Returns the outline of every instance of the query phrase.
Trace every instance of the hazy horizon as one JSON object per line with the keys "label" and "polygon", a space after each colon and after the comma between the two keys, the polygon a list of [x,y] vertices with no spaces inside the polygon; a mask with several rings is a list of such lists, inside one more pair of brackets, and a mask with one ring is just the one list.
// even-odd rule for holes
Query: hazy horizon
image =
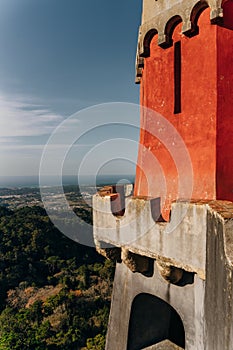
{"label": "hazy horizon", "polygon": [[[39,187],[39,175],[27,176],[14,176],[10,175],[8,176],[0,176],[0,188],[7,187]],[[135,174],[99,174],[95,179],[96,185],[107,184],[112,184],[120,182],[130,183],[134,183]],[[78,177],[73,175],[63,175],[63,185],[78,185]],[[82,185],[89,185],[93,184],[93,175],[87,174],[85,175],[81,175],[81,179]],[[47,184],[53,186],[54,180],[56,180],[56,175],[48,175],[46,178]]]}

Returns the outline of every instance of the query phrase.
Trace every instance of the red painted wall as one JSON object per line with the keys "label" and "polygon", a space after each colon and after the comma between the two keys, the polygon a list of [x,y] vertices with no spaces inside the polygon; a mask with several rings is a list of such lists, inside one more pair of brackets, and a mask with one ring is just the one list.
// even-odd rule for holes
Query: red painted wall
{"label": "red painted wall", "polygon": [[222,3],[223,12],[224,16],[224,25],[226,28],[233,29],[233,0],[223,0]]}
{"label": "red painted wall", "polygon": [[218,51],[217,55],[218,73],[217,87],[218,91],[217,120],[217,198],[233,200],[233,31],[220,27],[219,26],[217,34]]}
{"label": "red painted wall", "polygon": [[[210,24],[209,8],[201,14],[198,24],[200,29],[199,35],[188,38],[181,33],[181,23],[176,28],[173,35],[174,42],[181,41],[182,63],[181,93],[182,99],[181,113],[174,115],[174,45],[166,49],[160,48],[157,44],[157,35],[153,38],[151,44],[150,57],[146,57],[141,84],[141,105],[150,108],[159,113],[169,121],[176,129],[183,139],[190,154],[193,170],[193,187],[191,195],[192,199],[212,199],[219,198],[233,200],[233,189],[231,177],[233,172],[232,157],[233,146],[232,142],[233,126],[232,120],[233,116],[232,87],[229,81],[233,82],[233,67],[232,63],[233,51],[233,31]],[[161,130],[161,139],[158,133],[159,125],[155,124],[155,118],[142,110],[141,117],[141,127],[140,144],[144,146],[154,155],[161,167],[154,168],[145,150],[139,148],[138,162],[135,185],[135,195],[158,197],[165,196],[165,201],[162,212],[164,217],[168,220],[171,201],[187,196],[186,190],[178,194],[178,177],[188,180],[184,187],[189,185],[190,176],[184,163],[179,164],[179,159],[174,163],[172,153],[182,154],[182,146],[180,150],[174,140],[170,140],[169,149],[165,148],[161,141],[164,136],[164,130]],[[165,178],[166,186],[161,186],[161,177]],[[153,137],[154,132],[158,134],[158,137]],[[144,131],[144,127],[151,132]]]}

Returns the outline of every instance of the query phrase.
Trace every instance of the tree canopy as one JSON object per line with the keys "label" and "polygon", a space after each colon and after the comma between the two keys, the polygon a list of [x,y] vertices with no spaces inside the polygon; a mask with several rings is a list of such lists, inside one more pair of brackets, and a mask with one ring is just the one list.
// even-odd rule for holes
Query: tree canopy
{"label": "tree canopy", "polygon": [[[114,273],[113,263],[97,254],[94,248],[79,245],[61,234],[52,224],[42,207],[25,207],[12,211],[4,207],[0,207],[0,293],[1,297],[0,310],[0,350],[26,349],[35,350],[49,349],[47,350],[100,349],[104,349],[104,345],[110,304],[111,287]],[[86,216],[91,214],[84,212]]]}

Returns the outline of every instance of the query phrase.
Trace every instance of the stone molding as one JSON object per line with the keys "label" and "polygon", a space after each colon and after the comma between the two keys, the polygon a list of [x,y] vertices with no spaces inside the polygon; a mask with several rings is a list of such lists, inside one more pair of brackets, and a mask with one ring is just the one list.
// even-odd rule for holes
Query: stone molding
{"label": "stone molding", "polygon": [[182,33],[188,37],[191,37],[199,33],[197,22],[200,14],[204,9],[210,7],[210,20],[212,24],[218,24],[222,25],[223,17],[223,11],[221,5],[221,0],[208,0],[204,1],[190,0],[184,0],[180,1],[176,0],[144,0],[143,5],[142,23],[139,28],[137,52],[136,57],[136,83],[139,83],[142,76],[142,71],[144,64],[144,58],[150,56],[150,41],[155,34],[158,34],[158,45],[164,48],[170,47],[173,43],[172,38],[173,30],[178,23],[182,22]]}

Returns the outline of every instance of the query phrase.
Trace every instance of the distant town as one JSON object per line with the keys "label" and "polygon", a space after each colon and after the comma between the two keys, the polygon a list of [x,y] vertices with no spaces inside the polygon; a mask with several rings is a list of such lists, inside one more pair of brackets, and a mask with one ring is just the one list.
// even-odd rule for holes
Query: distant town
{"label": "distant town", "polygon": [[[34,188],[26,187],[21,188],[15,187],[13,188],[0,188],[0,206],[6,207],[10,209],[16,209],[27,206],[31,207],[34,206],[39,206],[43,207],[43,203],[41,199],[40,187],[32,187]],[[87,186],[83,188],[81,193],[78,186],[72,185],[64,186],[64,192],[67,200],[70,206],[74,209],[90,209],[91,205],[92,196],[97,190],[97,188],[93,186]],[[60,189],[56,187],[47,187],[45,197],[47,202],[53,203],[54,209],[58,208],[60,209],[61,196]]]}

